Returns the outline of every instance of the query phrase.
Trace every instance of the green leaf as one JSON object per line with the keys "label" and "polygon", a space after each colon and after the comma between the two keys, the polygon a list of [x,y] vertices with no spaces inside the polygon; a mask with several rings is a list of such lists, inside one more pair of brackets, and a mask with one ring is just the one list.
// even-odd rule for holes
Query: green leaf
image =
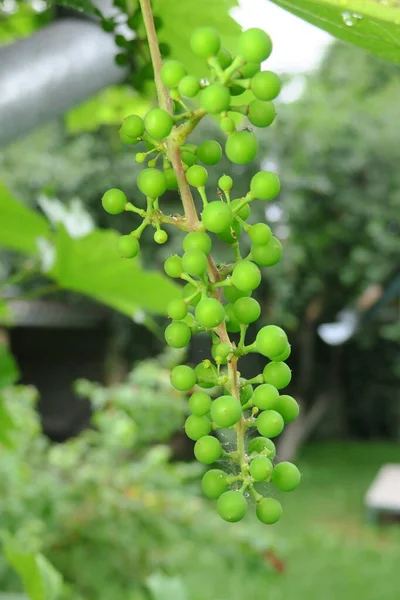
{"label": "green leaf", "polygon": [[138,308],[147,311],[158,314],[166,314],[166,306],[170,300],[180,296],[179,287],[162,274],[157,272],[143,272],[139,260],[123,259],[117,254],[117,245],[118,235],[115,231],[97,230],[80,239],[71,239],[64,230],[60,229],[56,242],[57,257],[55,267],[51,275],[62,287],[85,294],[131,317]]}
{"label": "green leaf", "polygon": [[178,577],[170,577],[160,573],[155,573],[148,577],[146,582],[154,600],[189,600],[189,597],[183,581]]}
{"label": "green leaf", "polygon": [[241,29],[238,23],[229,15],[229,11],[239,3],[235,0],[204,0],[197,2],[182,2],[182,0],[153,0],[153,13],[162,18],[163,24],[158,33],[160,42],[166,42],[171,49],[171,58],[182,61],[190,72],[195,75],[204,77],[206,70],[205,60],[194,57],[192,53],[188,51],[190,35],[196,27],[207,26],[215,27],[221,35],[224,47],[234,52],[236,49],[237,37]]}
{"label": "green leaf", "polygon": [[50,0],[50,4],[60,5],[75,10],[79,12],[83,12],[89,14],[98,14],[99,12],[98,10],[90,0]]}
{"label": "green leaf", "polygon": [[0,298],[0,324],[8,324],[10,320],[9,308],[7,304],[4,300]]}
{"label": "green leaf", "polygon": [[8,538],[5,545],[5,551],[6,559],[19,575],[23,583],[25,591],[28,596],[31,600],[55,600],[59,597],[62,590],[63,584],[62,576],[42,554],[38,553],[23,553],[12,538]]}
{"label": "green leaf", "polygon": [[6,407],[3,395],[0,393],[0,443],[8,448],[14,448],[14,443],[10,437],[10,433],[16,428],[15,424]]}
{"label": "green leaf", "polygon": [[84,103],[69,111],[66,117],[66,121],[67,127],[70,132],[75,134],[84,131],[96,131],[101,125],[120,125],[123,119],[127,116],[134,113],[143,116],[150,109],[150,101],[142,97],[129,86],[120,85],[109,87]]}
{"label": "green leaf", "polygon": [[19,376],[19,371],[16,363],[11,353],[7,349],[4,345],[0,345],[0,389],[7,387],[13,384],[18,380]]}
{"label": "green leaf", "polygon": [[276,4],[281,7],[341,39],[360,47],[381,58],[400,64],[400,7],[398,3],[380,2],[375,0],[271,0]]}
{"label": "green leaf", "polygon": [[3,184],[0,184],[0,246],[23,253],[36,254],[37,250],[37,243],[36,241],[39,236],[47,236],[49,233],[49,226],[45,218],[16,200]]}

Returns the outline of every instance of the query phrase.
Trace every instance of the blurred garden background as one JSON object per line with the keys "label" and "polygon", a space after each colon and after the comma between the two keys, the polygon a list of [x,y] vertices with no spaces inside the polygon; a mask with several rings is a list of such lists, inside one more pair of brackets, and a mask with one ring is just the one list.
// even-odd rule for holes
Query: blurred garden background
{"label": "blurred garden background", "polygon": [[[274,322],[287,330],[292,347],[290,392],[302,406],[300,416],[277,441],[277,459],[295,459],[302,473],[302,485],[292,494],[277,494],[285,509],[281,523],[264,527],[251,516],[234,526],[219,519],[212,503],[201,496],[200,481],[205,467],[193,462],[193,444],[181,431],[188,412],[187,399],[169,386],[169,370],[183,358],[194,364],[201,361],[208,347],[201,337],[185,352],[164,349],[166,302],[182,292],[162,274],[165,259],[180,249],[182,235],[171,228],[166,245],[155,247],[151,236],[143,236],[141,258],[127,262],[116,255],[117,232],[128,233],[135,225],[135,215],[109,216],[101,208],[101,197],[106,189],[119,186],[139,206],[141,202],[135,181],[141,166],[134,162],[135,151],[121,143],[118,132],[122,118],[133,112],[144,114],[155,101],[153,77],[140,46],[140,20],[125,30],[113,15],[129,6],[133,22],[137,3],[117,0],[107,19],[75,12],[73,2],[59,8],[40,0],[30,2],[0,1],[0,86],[19,65],[9,61],[12,49],[54,26],[88,23],[112,38],[118,56],[106,86],[59,114],[41,87],[40,102],[48,104],[49,118],[32,116],[36,107],[25,105],[27,130],[10,123],[0,148],[0,532],[0,600],[74,600],[239,600],[245,595],[271,600],[397,600],[400,595],[400,528],[397,519],[372,523],[363,498],[382,464],[400,462],[400,68],[398,59],[387,60],[329,36],[269,3],[214,1],[208,16],[203,3],[154,2],[164,54],[183,53],[191,27],[201,24],[218,26],[229,47],[241,25],[261,27],[280,40],[290,31],[281,64],[275,50],[270,64],[281,73],[284,85],[275,123],[267,130],[257,130],[261,151],[252,166],[229,165],[226,159],[210,170],[210,187],[230,168],[238,198],[247,192],[252,175],[261,167],[278,170],[282,190],[276,202],[254,206],[254,222],[266,220],[285,248],[280,264],[263,270],[263,282],[257,293],[265,323]],[[192,139],[225,139],[216,122],[205,121]],[[26,67],[21,76],[20,100],[39,89]],[[250,378],[261,370],[254,355],[245,357],[243,375]],[[6,123],[9,90],[5,84],[0,110],[0,122]],[[180,209],[176,191],[168,195],[171,215]],[[75,8],[90,8],[90,3],[75,2]],[[222,261],[225,248],[216,246]],[[389,32],[381,44],[390,44]]]}

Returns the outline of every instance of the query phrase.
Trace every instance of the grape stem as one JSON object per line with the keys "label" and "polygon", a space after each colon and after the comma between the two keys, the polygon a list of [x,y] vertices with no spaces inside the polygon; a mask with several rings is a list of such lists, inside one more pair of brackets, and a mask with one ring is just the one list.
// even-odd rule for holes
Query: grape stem
{"label": "grape stem", "polygon": [[[195,127],[204,115],[206,111],[199,111],[185,124],[173,129],[167,139],[168,157],[174,169],[185,215],[189,230],[195,231],[201,227],[190,188],[186,179],[181,159],[180,144]],[[162,59],[155,28],[150,0],[139,0],[144,24],[148,41],[151,59],[154,70],[155,81],[159,106],[173,116],[172,103],[168,90],[161,80]],[[243,415],[235,427],[237,432],[237,450],[242,473],[246,473],[247,466],[245,457],[244,444],[245,421]],[[233,356],[228,362],[228,379],[231,393],[240,404],[240,397],[238,385],[237,362],[237,357]],[[226,83],[234,72],[244,64],[243,58],[237,57],[230,66],[224,72],[220,82]],[[211,255],[208,255],[208,271],[210,280],[213,284],[220,282],[220,275]],[[216,330],[221,342],[233,346],[226,329],[224,321]],[[222,290],[215,290],[217,298],[221,299]]]}
{"label": "grape stem", "polygon": [[[151,59],[153,67],[158,100],[160,107],[172,115],[172,102],[166,86],[162,82],[161,77],[162,59],[157,38],[151,6],[150,0],[140,0],[140,5],[144,24],[148,41]],[[168,157],[174,169],[185,214],[190,230],[196,230],[199,222],[197,214],[190,189],[184,174],[180,153],[180,146],[174,135],[174,129],[167,139]]]}

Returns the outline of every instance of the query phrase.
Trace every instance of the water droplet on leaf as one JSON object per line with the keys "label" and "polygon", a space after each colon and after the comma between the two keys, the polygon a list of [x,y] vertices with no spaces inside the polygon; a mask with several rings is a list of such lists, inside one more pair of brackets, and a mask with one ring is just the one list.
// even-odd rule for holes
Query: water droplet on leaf
{"label": "water droplet on leaf", "polygon": [[363,16],[357,13],[349,12],[350,11],[346,11],[342,13],[342,18],[345,25],[350,27],[355,25],[362,20]]}

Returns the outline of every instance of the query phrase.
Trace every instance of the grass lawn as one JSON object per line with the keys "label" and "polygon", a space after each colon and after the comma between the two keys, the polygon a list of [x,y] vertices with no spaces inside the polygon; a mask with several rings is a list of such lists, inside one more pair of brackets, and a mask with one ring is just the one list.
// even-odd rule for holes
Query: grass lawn
{"label": "grass lawn", "polygon": [[312,444],[305,448],[298,462],[303,476],[301,487],[293,493],[276,495],[284,504],[284,517],[273,529],[275,551],[285,564],[284,573],[275,573],[269,578],[268,589],[262,597],[269,600],[400,600],[400,525],[373,527],[366,522],[363,501],[364,495],[380,466],[388,462],[400,462],[400,445],[377,443],[337,443]]}

